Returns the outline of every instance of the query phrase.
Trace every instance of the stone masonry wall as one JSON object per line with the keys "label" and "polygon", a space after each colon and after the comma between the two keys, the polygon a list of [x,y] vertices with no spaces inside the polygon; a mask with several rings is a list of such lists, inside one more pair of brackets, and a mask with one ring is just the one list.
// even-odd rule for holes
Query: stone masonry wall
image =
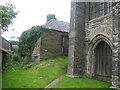
{"label": "stone masonry wall", "polygon": [[97,18],[88,22],[86,30],[86,37],[88,41],[91,41],[96,35],[101,34],[105,35],[106,36],[107,36],[111,41],[113,36],[112,29],[112,16],[113,15],[109,14],[108,15],[100,17],[101,18]]}
{"label": "stone masonry wall", "polygon": [[69,56],[68,71],[68,76],[72,77],[76,77],[83,76],[85,73],[86,62],[85,55],[85,9],[84,11],[85,7],[85,2],[71,2],[71,20],[70,27],[69,42]]}
{"label": "stone masonry wall", "polygon": [[[40,54],[40,58],[41,60],[51,57],[65,55],[63,53],[64,49],[62,45],[63,45],[62,36],[67,36],[68,38],[68,33],[56,31],[54,29],[53,31],[45,32],[44,31],[41,35],[41,45]],[[68,44],[68,41],[64,41],[67,42]]]}
{"label": "stone masonry wall", "polygon": [[41,36],[37,41],[35,45],[35,47],[32,54],[32,60],[38,62],[40,61],[40,54],[41,42]]}
{"label": "stone masonry wall", "polygon": [[[100,41],[105,40],[110,46],[112,50],[112,58],[113,56],[112,61],[112,86],[116,88],[120,88],[120,2],[114,5],[116,6],[113,6],[113,10],[111,15],[108,15],[101,17],[98,18],[90,21],[86,24],[86,38],[87,44],[88,46],[86,50],[87,54],[87,74],[89,74],[93,73],[94,69],[93,71],[94,67],[93,68],[94,64],[94,52],[89,53],[89,52],[93,50],[94,51],[95,43],[97,43],[96,45],[99,43],[95,42],[94,43],[94,39],[98,38],[97,40],[99,41],[100,40]],[[101,35],[105,36],[105,38],[100,36]],[[103,39],[101,40],[99,39]],[[97,36],[99,37],[96,37]],[[92,48],[94,49],[91,49]]]}
{"label": "stone masonry wall", "polygon": [[120,2],[119,2],[114,6],[113,7],[113,51],[112,49],[113,53],[113,59],[112,74],[112,83],[113,87],[116,87],[120,89]]}
{"label": "stone masonry wall", "polygon": [[95,63],[94,53],[94,49],[96,46],[100,41],[104,41],[108,43],[108,44],[111,48],[112,50],[112,39],[113,35],[112,28],[112,16],[113,15],[109,14],[108,15],[96,18],[93,20],[89,21],[86,25],[86,39],[87,43],[86,41],[87,47],[86,51],[87,65],[87,76],[92,77],[94,75]]}

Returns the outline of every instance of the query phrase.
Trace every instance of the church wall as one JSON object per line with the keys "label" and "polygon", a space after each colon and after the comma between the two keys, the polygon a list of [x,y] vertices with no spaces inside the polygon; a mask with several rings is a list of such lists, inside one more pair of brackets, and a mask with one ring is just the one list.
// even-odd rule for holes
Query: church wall
{"label": "church wall", "polygon": [[119,2],[114,6],[113,7],[113,50],[112,48],[113,54],[113,63],[112,74],[113,72],[112,79],[112,83],[113,87],[116,87],[120,89],[120,2]]}
{"label": "church wall", "polygon": [[105,41],[111,48],[112,50],[112,40],[113,36],[112,29],[112,15],[111,14],[97,18],[95,18],[95,19],[88,22],[86,26],[86,39],[87,43],[86,41],[87,46],[86,50],[87,66],[87,72],[86,70],[87,76],[92,77],[94,76],[94,65],[95,67],[94,63],[95,65],[94,49],[97,44],[101,41]]}
{"label": "church wall", "polygon": [[[107,15],[98,17],[93,19],[89,21],[89,8],[87,11],[87,8],[84,10],[84,6],[82,2],[72,2],[71,5],[71,21],[70,25],[69,44],[69,56],[68,71],[68,75],[66,76],[74,77],[79,76],[83,76],[82,72],[85,72],[85,75],[92,78],[96,75],[94,75],[95,65],[95,54],[94,50],[97,45],[101,42],[104,41],[108,47],[110,47],[112,51],[112,70],[111,70],[112,72],[108,80],[104,75],[102,81],[104,81],[111,82],[113,88],[120,88],[120,2],[116,3],[114,3],[112,11],[112,13]],[[84,57],[84,53],[83,48],[85,48],[85,59]],[[85,40],[84,37],[84,30],[85,32]],[[86,16],[84,12],[85,10],[86,12]],[[85,25],[85,30],[84,27],[84,23]],[[85,19],[84,17],[85,15]],[[84,22],[85,20],[85,24]],[[83,45],[85,46],[82,46]]]}
{"label": "church wall", "polygon": [[111,14],[107,14],[109,15],[99,17],[92,20],[87,23],[86,33],[86,37],[88,41],[91,41],[96,35],[101,34],[105,35],[106,36],[112,41],[113,34],[112,31],[112,15]]}
{"label": "church wall", "polygon": [[85,9],[84,11],[85,7],[85,2],[71,2],[71,20],[70,27],[69,42],[69,55],[68,70],[68,75],[66,76],[73,77],[80,77],[84,75],[85,73],[86,62],[85,57]]}

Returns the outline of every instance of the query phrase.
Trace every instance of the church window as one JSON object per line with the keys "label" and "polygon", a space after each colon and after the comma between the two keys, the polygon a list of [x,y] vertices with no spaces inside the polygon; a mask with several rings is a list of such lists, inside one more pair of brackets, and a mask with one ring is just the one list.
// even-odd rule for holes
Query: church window
{"label": "church window", "polygon": [[91,19],[98,18],[96,17],[103,16],[112,12],[112,0],[107,0],[107,2],[104,1],[106,0],[100,0],[100,2],[91,2],[90,5],[91,8],[90,9],[91,12],[89,13],[91,13],[90,18]]}
{"label": "church window", "polygon": [[107,2],[107,14],[110,13],[111,13],[112,9],[112,2],[113,1],[109,0],[109,2]]}
{"label": "church window", "polygon": [[100,5],[100,16],[103,16],[104,14],[104,0],[101,0]]}

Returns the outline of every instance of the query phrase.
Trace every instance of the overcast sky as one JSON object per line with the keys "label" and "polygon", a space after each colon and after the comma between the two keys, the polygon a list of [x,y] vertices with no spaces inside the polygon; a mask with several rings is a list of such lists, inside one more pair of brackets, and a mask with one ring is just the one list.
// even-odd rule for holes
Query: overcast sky
{"label": "overcast sky", "polygon": [[[11,35],[12,36],[19,37],[23,31],[30,29],[32,26],[41,25],[45,24],[46,22],[46,18],[47,14],[55,14],[57,19],[63,21],[70,22],[70,1],[72,0],[1,0],[0,3],[2,4],[7,3],[11,3],[16,6],[16,10],[21,12],[16,16],[18,17],[13,20],[13,24],[14,23],[9,29],[9,32],[4,32],[4,34],[2,36],[8,40],[10,40]],[[14,30],[13,32],[11,28],[15,29]]]}

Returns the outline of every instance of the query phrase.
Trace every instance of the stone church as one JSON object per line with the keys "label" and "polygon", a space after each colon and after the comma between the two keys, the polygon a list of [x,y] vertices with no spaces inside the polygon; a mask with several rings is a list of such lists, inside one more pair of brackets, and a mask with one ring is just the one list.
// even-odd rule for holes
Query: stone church
{"label": "stone church", "polygon": [[112,83],[112,87],[116,88],[120,88],[120,2],[102,2],[104,0],[100,0],[101,2],[71,2],[71,15],[69,39],[69,56],[68,71],[68,75],[66,76],[73,77],[80,77],[85,76],[96,79],[101,80],[106,82],[110,82]]}

